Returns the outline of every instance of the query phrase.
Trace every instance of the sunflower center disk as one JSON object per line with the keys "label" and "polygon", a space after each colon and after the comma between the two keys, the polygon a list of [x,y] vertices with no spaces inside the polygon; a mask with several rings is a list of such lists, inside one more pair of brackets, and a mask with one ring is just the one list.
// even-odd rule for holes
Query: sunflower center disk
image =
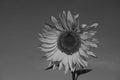
{"label": "sunflower center disk", "polygon": [[69,33],[65,35],[62,40],[62,42],[63,40],[62,45],[66,48],[72,49],[76,42],[76,38],[75,37],[72,33]]}
{"label": "sunflower center disk", "polygon": [[60,35],[58,41],[58,46],[61,51],[69,55],[70,55],[78,51],[80,46],[80,39],[79,35],[75,32],[69,31],[70,32],[65,32]]}

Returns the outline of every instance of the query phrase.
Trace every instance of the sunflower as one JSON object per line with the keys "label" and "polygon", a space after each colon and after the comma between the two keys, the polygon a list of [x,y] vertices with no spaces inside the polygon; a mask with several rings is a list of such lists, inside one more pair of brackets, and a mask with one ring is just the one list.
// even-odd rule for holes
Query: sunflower
{"label": "sunflower", "polygon": [[85,24],[80,25],[79,18],[79,14],[77,14],[73,15],[70,11],[67,11],[67,14],[64,10],[62,13],[63,14],[59,14],[59,18],[57,19],[53,16],[51,16],[51,19],[54,25],[53,25],[46,23],[43,30],[44,32],[39,34],[40,36],[40,40],[42,44],[40,48],[41,50],[42,51],[46,53],[44,56],[48,59],[47,60],[49,63],[48,67],[52,66],[53,69],[58,68],[60,71],[63,67],[65,69],[64,71],[66,74],[69,70],[73,72],[75,71],[77,66],[82,69],[87,67],[88,65],[87,59],[89,56],[96,57],[96,55],[89,49],[92,47],[98,48],[97,47],[97,45],[98,41],[94,38],[92,37],[94,36],[96,32],[95,29],[98,25],[99,24],[95,23],[89,26]]}

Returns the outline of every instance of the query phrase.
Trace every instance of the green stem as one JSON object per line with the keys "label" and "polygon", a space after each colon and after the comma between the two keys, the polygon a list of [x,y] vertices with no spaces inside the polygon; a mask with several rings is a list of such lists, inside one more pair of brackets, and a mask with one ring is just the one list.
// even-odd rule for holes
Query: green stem
{"label": "green stem", "polygon": [[78,76],[77,77],[75,72],[71,72],[72,74],[72,80],[77,80]]}
{"label": "green stem", "polygon": [[77,80],[78,78],[78,74],[77,76],[75,72],[71,72],[72,76],[72,80]]}
{"label": "green stem", "polygon": [[71,72],[72,76],[72,80],[75,80],[75,72]]}

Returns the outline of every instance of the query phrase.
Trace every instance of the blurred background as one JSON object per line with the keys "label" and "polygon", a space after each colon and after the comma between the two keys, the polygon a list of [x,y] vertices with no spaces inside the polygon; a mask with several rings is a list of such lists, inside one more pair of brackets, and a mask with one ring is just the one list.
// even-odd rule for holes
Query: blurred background
{"label": "blurred background", "polygon": [[99,47],[97,49],[93,49],[93,50],[98,57],[97,59],[91,58],[88,59],[89,63],[90,63],[88,68],[92,68],[94,70],[90,72],[79,77],[79,80],[120,80],[120,41],[120,8],[120,1],[118,0],[0,0],[0,80],[71,80],[71,74],[69,73],[65,75],[62,69],[61,71],[55,70],[45,71],[43,70],[47,67],[47,63],[46,60],[41,58],[44,53],[41,52],[37,47],[41,46],[40,45],[38,33],[40,33],[42,28],[43,28],[44,23],[47,22],[51,23],[50,18],[52,16],[58,17],[58,14],[63,12],[61,11],[66,10],[66,11],[70,10],[73,13],[79,13],[80,15],[80,24],[86,24],[90,25],[97,22],[99,25],[97,29],[97,33],[95,37],[100,41]]}

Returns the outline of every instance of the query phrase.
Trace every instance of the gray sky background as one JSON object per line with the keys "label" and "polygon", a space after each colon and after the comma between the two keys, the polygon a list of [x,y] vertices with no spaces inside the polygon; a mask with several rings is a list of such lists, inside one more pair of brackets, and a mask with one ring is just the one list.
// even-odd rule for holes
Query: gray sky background
{"label": "gray sky background", "polygon": [[52,71],[44,71],[44,70],[47,66],[47,64],[44,59],[41,58],[42,55],[45,55],[36,47],[40,46],[38,33],[40,33],[43,26],[45,22],[50,22],[50,16],[54,15],[55,16],[57,17],[59,13],[60,13],[64,10],[69,11],[67,10],[71,10],[73,14],[74,13],[80,13],[80,16],[81,24],[85,23],[89,25],[93,23],[99,23],[98,30],[97,28],[98,33],[96,34],[96,38],[100,40],[99,48],[93,50],[99,58],[97,59],[90,58],[89,60],[90,62],[91,63],[89,67],[94,69],[91,72],[80,76],[79,79],[80,80],[120,80],[120,36],[119,38],[120,32],[120,1],[118,0],[0,0],[0,80],[71,80],[71,75],[69,72],[66,76],[63,71],[64,70],[60,71],[56,70]]}

